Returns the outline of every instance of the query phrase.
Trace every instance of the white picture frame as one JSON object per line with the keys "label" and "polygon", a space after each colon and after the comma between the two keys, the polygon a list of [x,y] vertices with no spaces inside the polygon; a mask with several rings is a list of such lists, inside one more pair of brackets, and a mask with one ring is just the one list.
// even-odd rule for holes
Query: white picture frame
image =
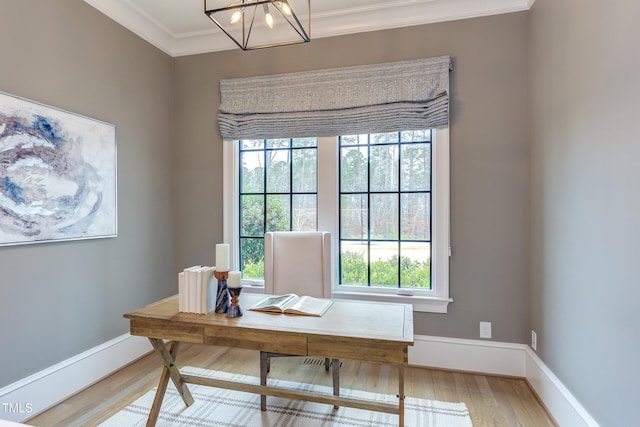
{"label": "white picture frame", "polygon": [[0,246],[110,237],[117,237],[117,152],[115,126],[110,124],[5,93],[0,92]]}

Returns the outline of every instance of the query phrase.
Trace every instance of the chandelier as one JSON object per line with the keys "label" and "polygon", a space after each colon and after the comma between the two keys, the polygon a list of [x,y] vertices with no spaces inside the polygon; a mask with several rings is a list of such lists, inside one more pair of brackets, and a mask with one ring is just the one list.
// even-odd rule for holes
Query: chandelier
{"label": "chandelier", "polygon": [[310,0],[232,0],[229,4],[229,0],[204,0],[204,13],[239,47],[243,50],[249,50],[308,42],[310,41]]}

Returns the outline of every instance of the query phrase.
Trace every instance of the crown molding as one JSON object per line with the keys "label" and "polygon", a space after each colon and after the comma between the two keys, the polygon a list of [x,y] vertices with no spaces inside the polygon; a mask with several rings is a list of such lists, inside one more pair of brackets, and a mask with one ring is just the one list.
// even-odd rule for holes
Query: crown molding
{"label": "crown molding", "polygon": [[[361,7],[343,7],[330,12],[314,13],[312,8],[311,29],[311,38],[314,39],[349,34],[465,19],[528,10],[532,7],[535,0],[428,0],[398,0],[390,2]],[[172,57],[235,49],[238,48],[227,37],[212,24],[210,29],[189,31],[178,33],[170,31],[167,27],[138,6],[131,0],[84,0],[85,2]]]}

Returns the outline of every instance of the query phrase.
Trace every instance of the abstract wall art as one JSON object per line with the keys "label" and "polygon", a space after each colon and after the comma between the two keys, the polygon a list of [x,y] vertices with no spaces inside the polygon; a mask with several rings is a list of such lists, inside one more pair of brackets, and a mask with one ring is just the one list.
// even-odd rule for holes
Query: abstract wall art
{"label": "abstract wall art", "polygon": [[115,237],[117,233],[116,155],[116,138],[114,125],[92,119],[0,92],[0,245],[10,245],[95,238]]}

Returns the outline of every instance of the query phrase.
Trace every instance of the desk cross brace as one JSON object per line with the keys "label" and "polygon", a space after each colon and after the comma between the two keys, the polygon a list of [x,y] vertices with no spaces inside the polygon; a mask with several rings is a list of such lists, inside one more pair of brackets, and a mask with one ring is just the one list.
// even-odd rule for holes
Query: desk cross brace
{"label": "desk cross brace", "polygon": [[185,382],[195,384],[226,389],[285,398],[301,400],[327,404],[332,404],[336,406],[345,406],[374,411],[395,414],[399,414],[398,405],[394,404],[379,402],[370,402],[359,399],[337,396],[314,392],[293,390],[255,384],[246,383],[182,374],[183,378]]}

